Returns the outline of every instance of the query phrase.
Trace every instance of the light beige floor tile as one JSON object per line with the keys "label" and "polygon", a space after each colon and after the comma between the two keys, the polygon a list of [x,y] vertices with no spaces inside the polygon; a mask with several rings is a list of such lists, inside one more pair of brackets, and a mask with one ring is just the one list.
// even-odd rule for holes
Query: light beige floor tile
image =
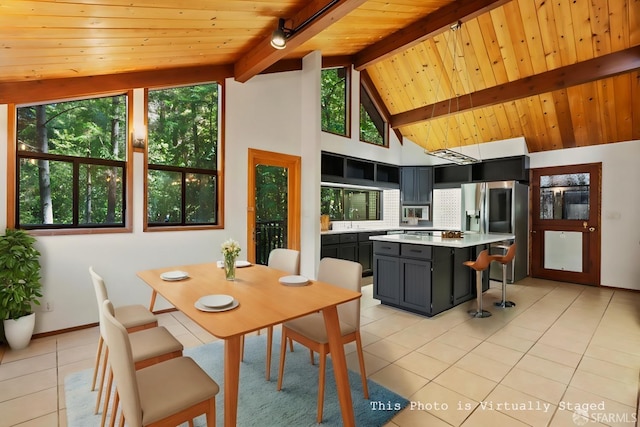
{"label": "light beige floor tile", "polygon": [[473,337],[457,332],[453,331],[449,331],[436,338],[436,341],[441,342],[466,351],[470,351],[482,342],[482,340],[477,338]]}
{"label": "light beige floor tile", "polygon": [[[364,351],[363,355],[367,376],[370,377],[373,373],[377,372],[391,363],[371,354]],[[352,352],[346,355],[347,364],[350,369],[355,372],[360,373],[358,357],[356,352]]]}
{"label": "light beige floor tile", "polygon": [[551,403],[555,405],[559,402],[566,389],[567,385],[518,368],[513,368],[500,383],[516,390],[520,391]]}
{"label": "light beige floor tile", "polygon": [[500,382],[512,367],[503,363],[481,356],[475,354],[469,353],[453,365],[470,372],[479,375],[495,382]]}
{"label": "light beige floor tile", "polygon": [[504,323],[497,320],[493,317],[486,318],[472,318],[465,322],[458,325],[451,330],[456,332],[482,340],[487,338],[492,335],[498,330],[504,327]]}
{"label": "light beige floor tile", "polygon": [[625,405],[610,399],[604,398],[593,393],[572,387],[569,387],[558,407],[558,412],[566,412],[573,415],[574,412],[584,416],[586,412],[590,421],[590,426],[594,423],[600,423],[612,426],[628,427],[635,424],[634,414],[636,414],[636,408]]}
{"label": "light beige floor tile", "polygon": [[495,387],[497,383],[480,376],[456,367],[452,366],[436,377],[433,381],[447,388],[463,395],[478,402],[482,401]]}
{"label": "light beige floor tile", "polygon": [[565,350],[540,343],[536,343],[529,351],[528,354],[536,356],[559,363],[575,368],[581,360],[582,354]]}
{"label": "light beige floor tile", "polygon": [[484,410],[479,406],[466,420],[462,425],[462,427],[485,427],[489,426],[494,427],[525,427],[529,425],[496,410]]}
{"label": "light beige floor tile", "polygon": [[489,342],[485,341],[472,350],[471,353],[475,354],[494,360],[498,361],[507,365],[514,366],[522,357],[524,353]]}
{"label": "light beige floor tile", "polygon": [[466,352],[468,351],[457,348],[436,340],[428,343],[417,349],[417,352],[424,354],[451,365],[468,353]]}
{"label": "light beige floor tile", "polygon": [[397,360],[394,364],[419,375],[424,378],[431,380],[437,376],[442,372],[449,367],[449,364],[430,357],[417,352],[413,352]]}
{"label": "light beige floor tile", "polygon": [[95,364],[95,359],[87,359],[64,365],[58,366],[58,384],[64,384],[64,378],[68,375],[72,373],[87,369],[91,369],[93,373],[93,369]]}
{"label": "light beige floor tile", "polygon": [[97,343],[92,343],[90,344],[86,344],[61,350],[58,350],[58,365],[61,366],[72,363],[87,359],[93,359],[95,362],[95,358],[97,350]]}
{"label": "light beige floor tile", "polygon": [[548,427],[561,427],[578,426],[585,425],[591,427],[602,427],[606,425],[597,422],[589,418],[588,414],[584,414],[581,412],[576,412],[557,409]]}
{"label": "light beige floor tile", "polygon": [[400,346],[414,350],[424,345],[432,340],[444,332],[445,331],[440,332],[432,329],[433,336],[423,335],[417,333],[410,327],[398,332],[391,335],[385,339],[389,341],[397,344]]}
{"label": "light beige floor tile", "polygon": [[57,341],[57,348],[58,350],[71,348],[88,344],[93,344],[96,349],[99,338],[99,329],[96,325],[96,327],[89,328],[62,334],[55,337]]}
{"label": "light beige floor tile", "polygon": [[68,425],[67,420],[67,416],[66,409],[60,409],[59,414],[58,420],[58,424],[60,427],[64,427]]}
{"label": "light beige floor tile", "polygon": [[618,351],[616,349],[603,347],[591,344],[585,352],[585,355],[597,359],[636,369],[640,369],[640,356]]}
{"label": "light beige floor tile", "polygon": [[517,368],[527,371],[545,378],[550,379],[565,384],[569,383],[574,373],[575,369],[565,365],[535,356],[527,354],[516,364],[516,368]]}
{"label": "light beige floor tile", "polygon": [[57,387],[53,387],[29,395],[20,397],[6,402],[0,402],[0,414],[2,414],[1,421],[5,426],[11,426],[38,418],[51,413],[57,411]]}
{"label": "light beige floor tile", "polygon": [[423,427],[427,426],[432,427],[451,427],[448,423],[423,410],[412,409],[408,406],[392,419],[398,427]]}
{"label": "light beige floor tile", "polygon": [[391,364],[369,376],[370,379],[406,398],[410,396],[430,381],[410,371],[393,364]]}
{"label": "light beige floor tile", "polygon": [[55,411],[48,414],[16,425],[15,427],[50,427],[58,425],[58,415]]}
{"label": "light beige floor tile", "polygon": [[477,406],[477,402],[462,395],[446,388],[434,382],[431,382],[411,396],[410,400],[422,405],[428,412],[437,417],[454,426],[459,426]]}
{"label": "light beige floor tile", "polygon": [[41,339],[32,340],[27,348],[20,350],[14,350],[10,349],[5,352],[2,359],[2,364],[45,354],[57,351],[56,350],[56,339],[51,339],[45,340]]}
{"label": "light beige floor tile", "polygon": [[536,342],[529,340],[512,335],[502,329],[498,331],[487,339],[486,342],[494,343],[503,347],[509,348],[523,353],[529,350]]}
{"label": "light beige floor tile", "polygon": [[546,426],[551,419],[556,409],[556,406],[532,396],[510,388],[503,385],[498,385],[494,390],[482,403],[484,410],[495,410],[503,413],[509,416],[532,426]]}
{"label": "light beige floor tile", "polygon": [[174,333],[174,337],[182,344],[184,348],[189,348],[198,346],[202,344],[203,344],[203,342],[195,336],[192,334],[188,332],[185,333],[176,335]]}
{"label": "light beige floor tile", "polygon": [[0,381],[16,377],[30,373],[41,371],[47,369],[56,368],[57,359],[55,351],[54,352],[19,360],[12,362],[0,364]]}
{"label": "light beige floor tile", "polygon": [[590,391],[596,394],[621,403],[628,406],[636,406],[638,397],[638,386],[620,382],[588,372],[577,370],[570,383],[571,386],[587,391]]}
{"label": "light beige floor tile", "polygon": [[14,399],[57,386],[56,382],[57,372],[55,368],[45,370],[2,381],[0,383],[0,402],[5,402]]}
{"label": "light beige floor tile", "polygon": [[638,369],[627,367],[606,361],[584,356],[577,368],[580,371],[585,371],[611,379],[633,385],[638,385]]}
{"label": "light beige floor tile", "polygon": [[410,348],[407,348],[393,342],[387,338],[375,342],[365,347],[364,346],[364,350],[372,354],[389,362],[393,362],[399,359],[412,351]]}

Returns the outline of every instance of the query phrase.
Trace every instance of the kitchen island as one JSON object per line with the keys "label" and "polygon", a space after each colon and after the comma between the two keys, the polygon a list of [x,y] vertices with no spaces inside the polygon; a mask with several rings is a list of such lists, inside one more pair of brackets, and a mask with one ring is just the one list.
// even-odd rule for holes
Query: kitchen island
{"label": "kitchen island", "polygon": [[[419,235],[403,234],[372,236],[374,257],[373,267],[374,283],[374,297],[385,304],[428,316],[432,316],[476,297],[475,284],[475,272],[461,263],[475,259],[478,254],[492,243],[513,241],[515,236],[511,234],[465,234],[459,238],[446,238],[436,232]],[[489,283],[488,271],[483,276],[483,290],[488,289]]]}

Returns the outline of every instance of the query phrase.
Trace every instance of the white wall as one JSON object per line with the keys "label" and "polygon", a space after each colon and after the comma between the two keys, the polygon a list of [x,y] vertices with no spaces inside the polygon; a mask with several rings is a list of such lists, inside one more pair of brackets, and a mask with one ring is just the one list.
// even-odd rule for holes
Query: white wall
{"label": "white wall", "polygon": [[530,167],[534,168],[565,165],[602,162],[601,239],[601,285],[640,290],[640,206],[640,192],[637,187],[640,180],[640,168],[638,164],[640,157],[640,141],[626,142],[534,153],[530,154]]}
{"label": "white wall", "polygon": [[[134,153],[134,220],[133,233],[38,237],[37,247],[42,253],[44,298],[53,305],[53,311],[38,313],[36,332],[52,331],[97,322],[97,309],[93,290],[87,270],[91,264],[106,279],[111,299],[116,305],[137,303],[148,305],[150,289],[134,275],[144,269],[212,261],[220,258],[220,244],[230,236],[246,247],[247,152],[249,147],[302,156],[302,273],[314,277],[319,257],[319,222],[320,150],[397,164],[432,164],[421,148],[407,140],[402,146],[392,133],[390,149],[359,142],[356,123],[349,139],[319,132],[319,89],[321,58],[318,53],[313,53],[302,62],[305,70],[258,76],[243,84],[226,80],[226,104],[225,230],[143,233],[143,155]],[[531,167],[603,161],[603,285],[640,289],[640,252],[637,222],[640,210],[640,195],[633,185],[640,180],[640,172],[635,163],[640,156],[640,142],[606,145],[589,149],[562,150],[531,155]],[[7,106],[0,106],[0,171],[7,168]],[[6,227],[6,173],[0,173],[0,231]],[[488,147],[501,147],[512,155],[521,154],[523,140],[499,141]],[[134,97],[134,123],[141,123],[142,91],[136,89]],[[353,110],[357,114],[358,85],[354,85]],[[159,301],[157,308],[168,308],[167,302]]]}

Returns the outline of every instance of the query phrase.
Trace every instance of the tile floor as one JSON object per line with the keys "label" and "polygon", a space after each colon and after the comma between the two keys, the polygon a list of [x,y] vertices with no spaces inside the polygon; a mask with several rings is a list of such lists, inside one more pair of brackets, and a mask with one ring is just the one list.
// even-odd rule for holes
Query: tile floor
{"label": "tile floor", "polygon": [[[368,377],[410,400],[410,405],[396,416],[387,426],[569,426],[582,425],[631,426],[636,424],[640,362],[640,294],[627,291],[587,287],[528,278],[508,287],[508,298],[517,302],[517,306],[507,310],[490,307],[500,294],[499,284],[494,282],[484,297],[485,305],[494,315],[488,319],[471,319],[466,312],[474,303],[469,302],[431,319],[383,306],[372,298],[372,286],[363,287],[362,310],[362,333]],[[34,340],[26,350],[13,351],[0,347],[0,426],[66,426],[66,418],[63,379],[70,372],[91,368],[94,361],[98,332],[96,328]],[[178,312],[160,315],[161,322],[186,346],[194,346],[215,339]],[[347,357],[351,369],[358,370],[354,345],[349,345]]]}

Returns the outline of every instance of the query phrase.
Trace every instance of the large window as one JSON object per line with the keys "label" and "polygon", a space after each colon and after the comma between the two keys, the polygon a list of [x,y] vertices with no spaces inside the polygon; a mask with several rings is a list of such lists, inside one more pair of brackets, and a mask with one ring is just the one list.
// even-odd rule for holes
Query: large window
{"label": "large window", "polygon": [[149,135],[147,189],[147,225],[152,226],[179,226],[216,225],[218,221],[218,179],[219,87],[216,83],[157,90],[150,90],[148,96],[148,129]]}
{"label": "large window", "polygon": [[381,220],[381,191],[337,187],[321,186],[321,215],[329,215],[331,221],[354,221],[377,220]]}
{"label": "large window", "polygon": [[125,225],[126,175],[127,95],[122,95],[18,107],[16,113],[16,128],[17,142],[15,224],[17,228],[31,229],[121,227]]}
{"label": "large window", "polygon": [[382,146],[388,146],[388,126],[384,119],[376,107],[370,96],[361,83],[360,88],[360,140],[366,142]]}
{"label": "large window", "polygon": [[350,136],[349,125],[349,104],[348,100],[349,88],[349,73],[346,67],[325,69],[321,71],[321,129],[323,131],[345,136]]}

